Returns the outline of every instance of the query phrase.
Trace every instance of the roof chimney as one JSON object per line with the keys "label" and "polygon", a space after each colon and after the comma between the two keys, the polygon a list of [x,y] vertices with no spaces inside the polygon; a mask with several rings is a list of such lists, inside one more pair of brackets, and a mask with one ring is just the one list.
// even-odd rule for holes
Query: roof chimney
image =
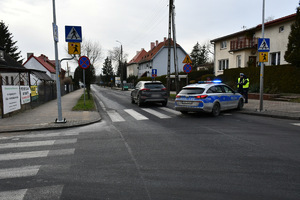
{"label": "roof chimney", "polygon": [[164,42],[166,42],[167,38],[165,36],[164,38]]}
{"label": "roof chimney", "polygon": [[151,42],[150,45],[150,50],[151,50],[155,47],[155,43],[153,42]]}
{"label": "roof chimney", "polygon": [[156,40],[156,46],[158,46],[158,40]]}
{"label": "roof chimney", "polygon": [[34,55],[34,53],[27,53],[27,59],[30,59],[28,58]]}

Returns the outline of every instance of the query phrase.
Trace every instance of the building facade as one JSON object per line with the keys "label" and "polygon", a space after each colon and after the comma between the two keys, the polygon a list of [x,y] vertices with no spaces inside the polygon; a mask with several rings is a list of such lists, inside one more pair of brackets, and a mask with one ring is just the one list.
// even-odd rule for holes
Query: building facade
{"label": "building facade", "polygon": [[[255,27],[245,30],[222,37],[210,41],[214,45],[214,72],[216,76],[221,75],[225,69],[236,68],[242,68],[250,66],[259,66],[259,54],[257,50],[258,48],[258,39],[262,37],[262,26],[261,24]],[[264,38],[270,38],[270,50],[269,55],[268,62],[265,62],[265,65],[279,65],[288,64],[284,58],[285,51],[287,50],[288,38],[291,31],[291,26],[296,18],[296,14],[292,14],[275,20],[270,21],[265,24]]]}

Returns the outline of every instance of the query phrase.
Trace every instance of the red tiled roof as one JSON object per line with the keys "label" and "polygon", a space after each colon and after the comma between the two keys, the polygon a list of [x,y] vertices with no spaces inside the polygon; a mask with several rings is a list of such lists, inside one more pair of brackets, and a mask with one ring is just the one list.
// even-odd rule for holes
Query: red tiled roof
{"label": "red tiled roof", "polygon": [[[265,23],[265,26],[269,26],[279,23],[286,21],[292,20],[296,17],[296,13],[283,17],[279,18]],[[259,24],[257,27],[257,28],[261,28],[262,26],[262,24]]]}
{"label": "red tiled roof", "polygon": [[[164,47],[168,47],[169,43],[168,40],[164,40],[166,41],[161,42],[149,51],[148,52],[145,56],[143,56],[140,62],[146,62],[152,60],[155,55]],[[174,46],[174,43],[172,39],[171,40],[171,46]],[[177,44],[177,47],[181,46]]]}
{"label": "red tiled roof", "polygon": [[38,57],[37,57],[33,55],[31,55],[23,65],[23,66],[32,58],[36,59],[41,65],[45,67],[45,69],[46,69],[51,73],[56,73],[55,67],[56,66],[51,63],[53,62],[49,60],[48,57],[42,54]]}
{"label": "red tiled roof", "polygon": [[137,63],[143,58],[141,57],[143,57],[148,53],[143,49],[137,53],[133,59],[132,58],[128,64]]}

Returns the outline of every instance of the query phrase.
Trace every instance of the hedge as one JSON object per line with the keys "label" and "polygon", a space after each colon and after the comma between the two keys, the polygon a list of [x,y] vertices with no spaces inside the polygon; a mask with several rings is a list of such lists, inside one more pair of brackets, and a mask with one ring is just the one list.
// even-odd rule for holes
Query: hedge
{"label": "hedge", "polygon": [[[274,94],[277,93],[300,93],[300,69],[294,66],[288,65],[283,65],[279,66],[264,66],[264,93]],[[260,67],[250,67],[246,68],[240,68],[230,69],[224,70],[224,74],[218,77],[224,82],[232,87],[236,89],[236,83],[240,73],[244,73],[248,77],[250,81],[250,92],[259,92],[260,80]]]}

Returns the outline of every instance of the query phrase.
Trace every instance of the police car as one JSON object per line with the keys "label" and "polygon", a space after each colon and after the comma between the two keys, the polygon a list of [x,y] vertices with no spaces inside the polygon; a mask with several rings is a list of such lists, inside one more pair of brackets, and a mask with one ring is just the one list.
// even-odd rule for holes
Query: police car
{"label": "police car", "polygon": [[241,110],[244,105],[244,99],[241,94],[236,92],[228,86],[220,81],[216,80],[217,81],[210,81],[200,82],[197,84],[193,84],[186,86],[180,91],[176,97],[175,102],[175,110],[179,111],[184,114],[191,112],[205,112],[210,113],[214,116],[219,116],[220,112],[225,110],[236,109]]}

